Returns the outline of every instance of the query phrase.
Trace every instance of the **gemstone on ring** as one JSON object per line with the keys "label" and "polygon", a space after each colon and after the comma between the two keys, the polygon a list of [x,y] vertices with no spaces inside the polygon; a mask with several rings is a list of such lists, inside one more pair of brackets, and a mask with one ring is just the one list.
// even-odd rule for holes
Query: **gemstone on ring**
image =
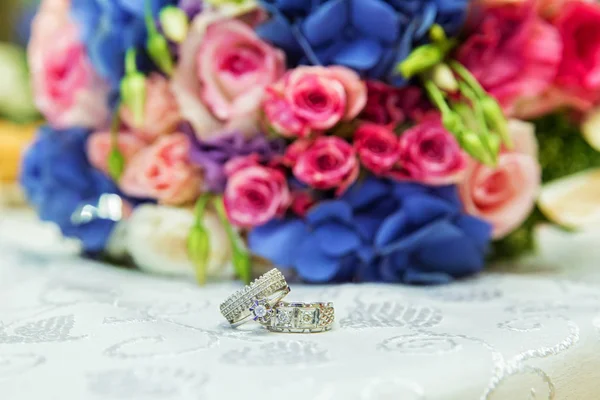
{"label": "gemstone on ring", "polygon": [[262,324],[268,324],[274,314],[274,310],[272,309],[270,305],[264,298],[260,300],[255,300],[250,308],[251,313],[252,311],[254,321],[258,321]]}

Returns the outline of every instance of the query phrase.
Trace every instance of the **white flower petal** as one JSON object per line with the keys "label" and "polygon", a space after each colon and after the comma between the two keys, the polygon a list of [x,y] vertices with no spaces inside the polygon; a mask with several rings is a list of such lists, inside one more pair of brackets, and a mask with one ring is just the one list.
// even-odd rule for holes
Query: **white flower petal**
{"label": "white flower petal", "polygon": [[[135,209],[133,214],[129,220],[126,238],[126,244],[128,251],[139,268],[147,272],[166,275],[194,278],[195,274],[194,266],[188,256],[187,247],[187,239],[194,222],[194,213],[191,209],[152,205],[144,205]],[[233,273],[230,261],[231,253],[227,236],[216,215],[207,209],[204,220],[206,228],[210,233],[210,240],[211,248],[207,273],[208,278],[231,278]]]}
{"label": "white flower petal", "polygon": [[600,169],[592,169],[550,183],[543,186],[538,202],[540,208],[548,218],[554,222],[567,227],[583,229],[591,229],[600,227]]}

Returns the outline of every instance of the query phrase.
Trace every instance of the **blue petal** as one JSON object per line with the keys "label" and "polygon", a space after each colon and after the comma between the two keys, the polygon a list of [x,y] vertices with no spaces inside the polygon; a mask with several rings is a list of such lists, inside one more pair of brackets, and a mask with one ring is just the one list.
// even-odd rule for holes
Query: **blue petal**
{"label": "blue petal", "polygon": [[462,277],[482,270],[484,266],[484,257],[482,253],[468,237],[464,235],[462,231],[449,223],[438,226],[437,230],[422,240],[419,246],[419,250],[415,258],[418,262],[422,270],[428,272],[443,272],[451,275],[455,277]]}
{"label": "blue petal", "polygon": [[365,71],[374,67],[380,60],[383,54],[383,48],[381,44],[374,40],[366,38],[360,38],[346,43],[333,58],[332,63],[346,66],[359,71]]}
{"label": "blue petal", "polygon": [[345,202],[337,200],[327,201],[321,203],[312,209],[306,216],[306,220],[309,224],[314,226],[327,221],[337,221],[347,223],[351,223],[353,218],[352,208]]}
{"label": "blue petal", "polygon": [[343,30],[348,24],[348,12],[346,0],[332,0],[323,5],[305,19],[302,25],[301,31],[308,42],[313,46],[320,46],[338,38]]}
{"label": "blue petal", "polygon": [[319,240],[316,235],[309,235],[305,237],[303,242],[299,241],[295,243],[301,243],[296,254],[295,265],[297,272],[301,278],[309,282],[326,282],[330,281],[334,278],[341,268],[341,258],[329,257],[320,251],[320,245]]}
{"label": "blue petal", "polygon": [[465,215],[461,215],[454,223],[458,228],[462,230],[465,235],[468,236],[482,253],[486,252],[489,246],[492,232],[492,226],[488,223],[476,217]]}
{"label": "blue petal", "polygon": [[403,204],[403,208],[410,222],[413,226],[420,226],[425,225],[439,219],[448,217],[457,213],[458,211],[454,206],[442,199],[419,194],[407,197]]}
{"label": "blue petal", "polygon": [[264,226],[258,227],[250,231],[248,235],[248,244],[251,251],[257,255],[261,256],[282,267],[289,267],[293,266],[295,252],[298,245],[308,233],[305,224],[301,221],[296,219],[283,221],[274,220]]}
{"label": "blue petal", "polygon": [[353,26],[367,36],[374,36],[374,38],[389,45],[393,44],[399,36],[399,32],[400,22],[396,12],[391,6],[378,0],[360,0],[351,2]]}
{"label": "blue petal", "polygon": [[382,279],[387,282],[398,282],[409,264],[409,258],[408,253],[402,251],[398,251],[388,256],[383,258],[380,264],[380,271]]}
{"label": "blue petal", "polygon": [[440,220],[415,231],[404,237],[399,237],[384,246],[377,246],[377,253],[383,256],[387,256],[397,251],[403,251],[410,252],[415,250],[422,246],[423,241],[432,235],[435,235],[438,230],[449,224],[448,220]]}
{"label": "blue petal", "polygon": [[407,221],[408,223],[408,218],[404,210],[401,210],[385,219],[375,237],[374,244],[377,247],[381,248],[386,246],[395,241],[401,240],[403,236],[407,234],[408,230]]}
{"label": "blue petal", "polygon": [[380,179],[374,179],[373,178],[360,181],[355,184],[346,192],[342,198],[345,202],[349,203],[352,208],[357,209],[362,208],[369,205],[373,202],[389,194],[390,190],[390,185],[386,180]]}
{"label": "blue petal", "polygon": [[392,193],[396,198],[400,200],[404,200],[408,196],[415,194],[423,193],[427,193],[427,189],[422,185],[414,183],[397,183],[393,185]]}
{"label": "blue petal", "polygon": [[373,261],[376,255],[373,249],[370,245],[365,245],[363,246],[357,250],[356,255],[360,261],[364,263],[369,264]]}
{"label": "blue petal", "polygon": [[334,222],[331,222],[320,225],[314,232],[314,234],[318,240],[321,251],[328,256],[335,257],[341,257],[357,249],[361,245],[361,241],[357,233],[345,226]]}
{"label": "blue petal", "polygon": [[432,188],[431,193],[438,197],[442,198],[447,201],[453,205],[458,209],[462,209],[463,205],[459,195],[458,189],[456,185],[451,185],[447,186],[441,186]]}
{"label": "blue petal", "polygon": [[372,242],[384,219],[372,215],[367,213],[363,215],[357,215],[354,220],[354,224],[355,228],[364,241]]}
{"label": "blue petal", "polygon": [[256,32],[260,37],[276,46],[285,50],[287,56],[291,56],[297,58],[301,56],[302,50],[288,22],[282,17],[278,15],[274,15],[271,19],[256,27]]}
{"label": "blue petal", "polygon": [[431,27],[435,21],[437,14],[437,8],[435,4],[429,1],[425,6],[424,10],[420,14],[419,19],[420,24],[417,28],[415,35],[415,39],[420,39],[424,37],[428,32]]}

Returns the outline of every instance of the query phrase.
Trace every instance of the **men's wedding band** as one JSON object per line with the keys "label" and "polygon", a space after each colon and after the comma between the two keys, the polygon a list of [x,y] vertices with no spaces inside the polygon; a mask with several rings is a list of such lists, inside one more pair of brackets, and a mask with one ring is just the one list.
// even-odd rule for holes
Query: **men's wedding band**
{"label": "men's wedding band", "polygon": [[[315,333],[327,331],[331,329],[333,325],[335,317],[334,307],[332,303],[313,302],[309,303],[299,303],[281,302],[265,312],[261,310],[259,315],[265,315],[258,319],[270,332],[291,333]],[[257,307],[261,307],[261,302],[257,301],[253,306],[255,317],[257,320],[256,311]]]}

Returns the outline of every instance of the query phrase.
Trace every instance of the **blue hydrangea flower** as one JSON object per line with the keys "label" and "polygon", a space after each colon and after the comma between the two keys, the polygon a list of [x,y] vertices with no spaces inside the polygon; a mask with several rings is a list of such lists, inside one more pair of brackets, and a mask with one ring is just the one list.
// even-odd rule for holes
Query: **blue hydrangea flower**
{"label": "blue hydrangea flower", "polygon": [[87,224],[75,225],[71,219],[73,212],[83,204],[96,204],[101,195],[107,193],[116,193],[117,189],[109,178],[91,166],[87,159],[85,149],[88,132],[78,128],[56,131],[46,126],[41,128],[35,141],[24,156],[20,181],[30,202],[36,208],[41,220],[57,223],[64,236],[80,239],[85,250],[89,252],[98,252],[103,250],[115,223],[111,220],[97,219]]}
{"label": "blue hydrangea flower", "polygon": [[[72,14],[81,27],[84,40],[92,63],[101,75],[107,79],[113,86],[117,86],[124,73],[124,56],[127,49],[133,46],[140,48],[145,47],[146,29],[144,21],[145,7],[146,0],[72,0]],[[175,0],[150,0],[155,17],[163,6],[175,4]]]}
{"label": "blue hydrangea flower", "polygon": [[284,50],[293,67],[298,64],[325,65],[343,65],[353,69],[370,78],[383,80],[400,86],[405,81],[393,73],[395,65],[406,58],[416,43],[422,42],[433,23],[439,23],[449,35],[456,34],[463,24],[467,12],[468,0],[260,0],[264,8],[271,13],[272,18],[257,29],[260,36]]}
{"label": "blue hydrangea flower", "polygon": [[400,282],[414,284],[433,284],[449,282],[456,278],[468,276],[482,270],[491,236],[491,226],[477,218],[464,214],[455,187],[430,188],[416,184],[391,182],[386,180],[371,178],[357,184],[340,199],[324,202],[312,209],[304,220],[293,218],[273,221],[249,233],[249,245],[252,251],[282,267],[293,267],[302,279],[311,282],[373,281]]}

